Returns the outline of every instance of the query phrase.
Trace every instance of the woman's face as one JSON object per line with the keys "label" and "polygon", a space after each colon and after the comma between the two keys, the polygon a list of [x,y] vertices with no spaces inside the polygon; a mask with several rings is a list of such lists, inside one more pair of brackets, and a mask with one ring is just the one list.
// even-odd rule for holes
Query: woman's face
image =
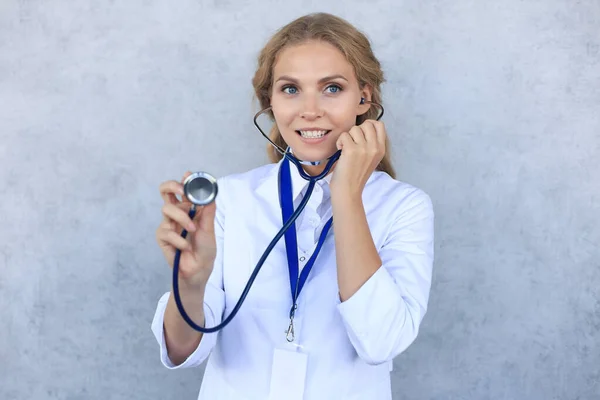
{"label": "woman's face", "polygon": [[310,41],[299,45],[287,47],[281,51],[274,66],[271,105],[275,120],[284,140],[292,149],[295,156],[302,160],[314,161],[325,160],[337,151],[336,141],[340,134],[349,130],[355,125],[357,116],[368,111],[370,105],[360,105],[361,96],[369,101],[371,93],[368,87],[360,88],[353,67],[339,50],[329,43],[314,41]]}

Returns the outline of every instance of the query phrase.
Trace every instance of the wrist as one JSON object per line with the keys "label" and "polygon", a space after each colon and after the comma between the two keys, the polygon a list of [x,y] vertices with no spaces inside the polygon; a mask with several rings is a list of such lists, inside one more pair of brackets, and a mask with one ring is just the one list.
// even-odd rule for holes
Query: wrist
{"label": "wrist", "polygon": [[331,195],[331,199],[332,203],[351,204],[362,204],[362,191],[357,190],[350,188],[341,188],[334,190],[332,188]]}
{"label": "wrist", "polygon": [[202,276],[205,274],[198,274],[198,276],[194,276],[186,279],[179,278],[179,292],[189,294],[195,297],[199,296],[203,297],[208,280],[208,277]]}

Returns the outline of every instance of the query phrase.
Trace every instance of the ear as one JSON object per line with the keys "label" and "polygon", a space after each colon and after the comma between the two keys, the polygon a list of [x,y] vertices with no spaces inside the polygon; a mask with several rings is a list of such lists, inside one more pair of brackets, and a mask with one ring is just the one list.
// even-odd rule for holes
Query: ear
{"label": "ear", "polygon": [[[367,102],[371,100],[372,95],[372,91],[371,87],[367,84],[365,84],[361,90],[360,95],[361,93],[361,100],[360,100],[358,105],[357,116],[365,114],[370,108],[372,106]],[[366,100],[364,103],[362,99]]]}

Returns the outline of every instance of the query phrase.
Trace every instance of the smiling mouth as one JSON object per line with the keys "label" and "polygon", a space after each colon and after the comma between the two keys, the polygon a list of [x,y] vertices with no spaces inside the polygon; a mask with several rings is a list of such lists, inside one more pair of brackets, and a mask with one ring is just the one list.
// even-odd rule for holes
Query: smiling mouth
{"label": "smiling mouth", "polygon": [[324,137],[326,135],[332,131],[330,130],[306,130],[308,131],[302,130],[296,130],[296,134],[297,133],[304,138],[311,139],[316,139]]}

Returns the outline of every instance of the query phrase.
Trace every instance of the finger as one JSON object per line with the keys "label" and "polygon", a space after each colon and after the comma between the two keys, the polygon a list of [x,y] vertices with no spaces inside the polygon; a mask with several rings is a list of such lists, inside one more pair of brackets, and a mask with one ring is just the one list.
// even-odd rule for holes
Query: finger
{"label": "finger", "polygon": [[162,212],[165,217],[171,220],[176,222],[183,228],[190,231],[195,231],[196,229],[195,225],[190,218],[187,212],[182,209],[183,208],[173,204],[165,204],[162,208]]}
{"label": "finger", "polygon": [[183,183],[187,177],[191,175],[193,173],[190,171],[186,171],[183,176],[182,181],[181,179],[181,183]]}
{"label": "finger", "polygon": [[169,193],[164,193],[162,196],[164,202],[166,203],[175,204],[179,203],[179,200],[175,194]]}
{"label": "finger", "polygon": [[354,126],[349,130],[349,134],[353,141],[357,144],[362,145],[366,143],[365,133],[363,131],[363,127],[361,126]]}
{"label": "finger", "polygon": [[372,152],[378,154],[384,146],[382,146],[379,140],[380,133],[379,133],[377,125],[378,125],[378,122],[373,120],[368,120],[364,122],[363,131],[365,131],[365,135],[367,143],[367,148]]}
{"label": "finger", "polygon": [[348,148],[351,144],[355,144],[353,140],[350,136],[348,132],[343,132],[338,138],[336,142],[336,146],[338,150],[343,150],[344,148]]}
{"label": "finger", "polygon": [[[170,230],[176,232],[181,235],[183,228],[180,223],[168,216],[163,213],[162,212],[163,218],[157,229],[165,229]],[[185,213],[189,215],[189,211],[190,205],[185,203],[177,203],[172,206],[179,208]],[[189,231],[189,227],[186,227],[185,230]],[[196,226],[197,228],[197,223]]]}
{"label": "finger", "polygon": [[191,244],[187,240],[177,233],[169,229],[157,229],[157,238],[159,242],[168,244],[179,250],[183,251],[187,250],[191,250]]}
{"label": "finger", "polygon": [[178,182],[173,180],[169,180],[160,184],[159,191],[163,200],[166,204],[176,204],[178,201],[175,195],[183,195],[184,193],[182,184]]}
{"label": "finger", "polygon": [[[186,171],[183,176],[181,180],[181,181],[182,188],[184,188],[184,184],[185,180],[193,173],[190,171]],[[188,196],[182,195],[185,194],[185,190],[184,190],[181,196],[181,202],[187,203],[191,205],[191,203],[187,197]]]}
{"label": "finger", "polygon": [[376,131],[376,134],[377,142],[383,149],[385,152],[385,147],[387,134],[386,130],[385,125],[383,122],[379,121],[372,121],[372,125],[373,125]]}
{"label": "finger", "polygon": [[[168,226],[172,226],[171,230],[172,229],[179,229],[179,224],[168,216],[163,214],[163,220],[160,225]],[[181,210],[186,214],[189,216],[190,206],[192,205],[189,203],[185,203],[179,202],[175,204],[172,204],[172,206],[176,207]]]}
{"label": "finger", "polygon": [[377,129],[373,120],[366,120],[361,126],[362,129],[364,133],[365,139],[367,143],[373,145],[377,145],[378,141],[377,140]]}

